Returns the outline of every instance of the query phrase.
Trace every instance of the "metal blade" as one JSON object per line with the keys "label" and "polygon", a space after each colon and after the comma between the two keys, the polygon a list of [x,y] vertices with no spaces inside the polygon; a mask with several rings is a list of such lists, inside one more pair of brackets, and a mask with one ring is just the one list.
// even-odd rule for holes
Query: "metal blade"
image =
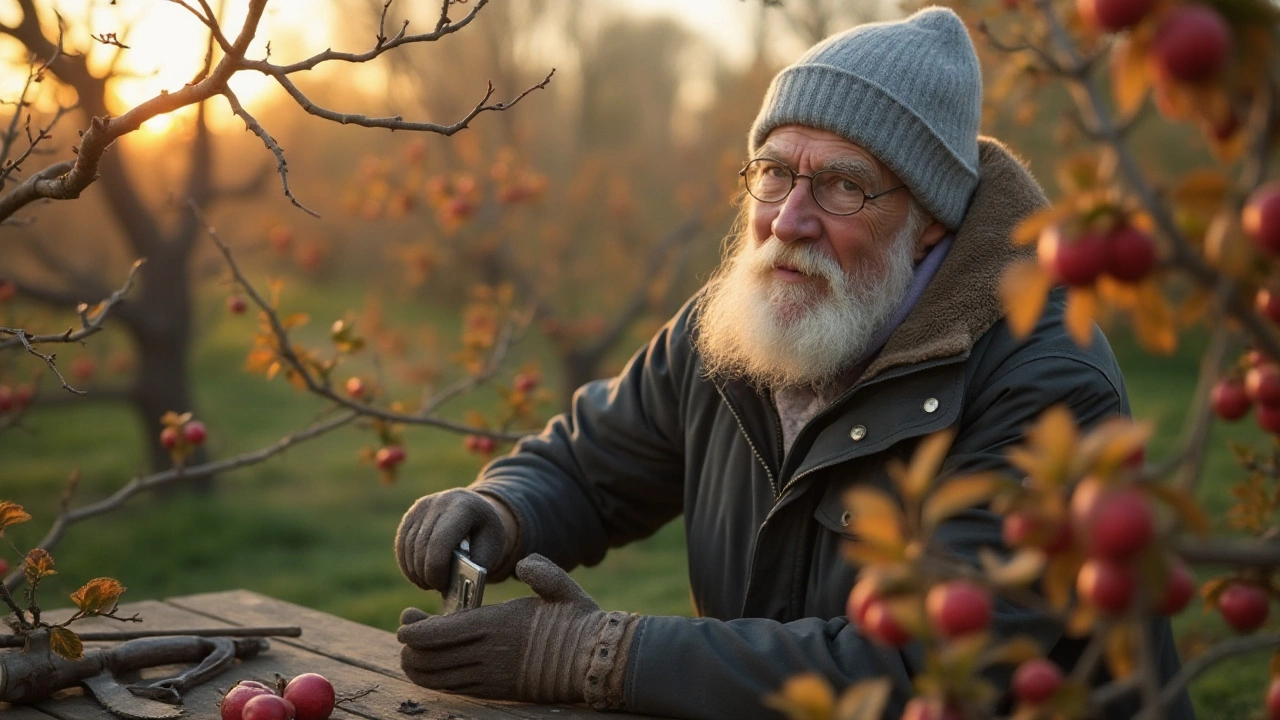
{"label": "metal blade", "polygon": [[172,705],[136,696],[118,682],[107,670],[97,675],[81,681],[93,696],[111,713],[128,720],[143,720],[175,718],[180,717],[182,710]]}

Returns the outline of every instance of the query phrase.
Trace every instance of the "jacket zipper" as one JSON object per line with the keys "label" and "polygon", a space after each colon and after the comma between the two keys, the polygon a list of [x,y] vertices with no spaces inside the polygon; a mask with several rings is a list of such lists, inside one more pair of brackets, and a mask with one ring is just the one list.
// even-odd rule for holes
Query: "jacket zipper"
{"label": "jacket zipper", "polygon": [[765,471],[776,502],[780,495],[777,482],[771,469],[760,453],[746,429],[741,417],[718,384],[716,388],[726,406],[733,415],[739,427],[741,433],[746,440],[754,455]]}

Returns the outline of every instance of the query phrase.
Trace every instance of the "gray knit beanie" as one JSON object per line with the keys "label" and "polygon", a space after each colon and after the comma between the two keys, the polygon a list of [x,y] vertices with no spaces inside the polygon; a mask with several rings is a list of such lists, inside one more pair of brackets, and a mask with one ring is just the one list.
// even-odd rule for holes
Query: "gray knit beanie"
{"label": "gray knit beanie", "polygon": [[775,77],[749,135],[749,153],[752,158],[771,130],[784,125],[797,124],[831,131],[868,150],[897,174],[931,215],[950,229],[958,228],[978,180],[978,137],[982,91],[980,69],[973,44],[960,18],[950,9],[935,7],[919,11],[902,21],[865,24],[825,39]]}

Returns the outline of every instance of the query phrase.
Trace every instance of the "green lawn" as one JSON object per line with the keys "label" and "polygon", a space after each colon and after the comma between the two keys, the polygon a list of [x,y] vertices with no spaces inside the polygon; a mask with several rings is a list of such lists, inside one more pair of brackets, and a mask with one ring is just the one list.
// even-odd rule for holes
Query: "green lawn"
{"label": "green lawn", "polygon": [[[393,629],[400,609],[411,604],[434,610],[439,596],[420,592],[401,579],[390,548],[400,514],[420,495],[469,482],[481,464],[455,436],[420,427],[405,430],[409,456],[396,485],[382,486],[372,468],[357,461],[357,451],[374,440],[369,430],[349,426],[268,462],[224,476],[215,495],[136,498],[122,511],[74,526],[54,552],[60,573],[45,589],[43,605],[60,605],[75,587],[94,576],[113,576],[129,587],[126,601],[243,587],[384,628]],[[26,429],[0,434],[0,497],[24,504],[37,519],[7,531],[3,553],[15,561],[14,549],[33,544],[56,512],[59,492],[72,468],[81,469],[77,503],[99,499],[142,470],[136,424],[126,409],[105,405],[65,406],[32,413]],[[196,361],[199,410],[210,429],[209,446],[222,458],[261,446],[312,421],[324,406],[278,380],[269,382],[241,371],[253,320],[209,310]],[[573,573],[604,608],[663,614],[686,614],[690,611],[681,528],[677,522],[646,541],[614,553],[600,566]],[[1136,415],[1158,419],[1159,431],[1148,457],[1158,461],[1175,444],[1195,373],[1199,346],[1193,340],[1173,358],[1151,358],[1117,339]],[[1261,704],[1266,672],[1266,655],[1253,655],[1223,665],[1200,680],[1193,693],[1203,717],[1248,718]],[[1227,488],[1239,475],[1224,445],[1228,436],[1254,443],[1267,442],[1248,420],[1236,427],[1216,427],[1200,499],[1217,522],[1230,504]],[[361,305],[356,293],[295,284],[285,294],[285,309],[308,309],[314,318],[309,337],[318,337],[343,308]],[[1178,634],[1211,639],[1225,635],[1221,621],[1194,608],[1177,619]],[[490,601],[520,595],[520,587],[506,582],[489,590]],[[391,321],[408,322],[428,312],[406,307],[388,313]],[[206,306],[220,309],[221,297],[209,296]],[[494,400],[479,395],[482,406]]]}

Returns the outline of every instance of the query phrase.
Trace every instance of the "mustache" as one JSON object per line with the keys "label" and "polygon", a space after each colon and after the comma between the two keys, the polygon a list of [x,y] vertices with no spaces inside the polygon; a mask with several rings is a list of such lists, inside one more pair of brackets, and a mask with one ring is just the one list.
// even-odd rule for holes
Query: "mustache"
{"label": "mustache", "polygon": [[835,260],[817,250],[810,245],[789,245],[776,240],[771,240],[757,248],[751,253],[750,261],[752,269],[761,273],[767,273],[778,267],[786,267],[810,276],[822,278],[834,284],[843,282],[843,271]]}

